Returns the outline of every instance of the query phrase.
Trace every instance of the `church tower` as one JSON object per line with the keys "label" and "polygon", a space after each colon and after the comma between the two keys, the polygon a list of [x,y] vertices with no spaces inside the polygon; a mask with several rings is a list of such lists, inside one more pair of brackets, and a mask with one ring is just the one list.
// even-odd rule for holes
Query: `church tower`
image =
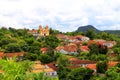
{"label": "church tower", "polygon": [[49,36],[49,29],[48,24],[44,29],[40,24],[39,28],[40,32],[40,36]]}

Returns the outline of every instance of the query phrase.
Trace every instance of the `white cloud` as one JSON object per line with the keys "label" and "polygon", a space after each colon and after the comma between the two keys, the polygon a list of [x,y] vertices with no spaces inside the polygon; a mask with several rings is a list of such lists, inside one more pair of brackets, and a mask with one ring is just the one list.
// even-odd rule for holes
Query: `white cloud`
{"label": "white cloud", "polygon": [[[116,27],[120,29],[119,27],[120,19],[120,8],[119,10],[120,4],[120,0],[0,0],[0,25],[8,27],[10,26],[18,28],[23,28],[22,26],[29,28],[37,28],[40,24],[44,25],[44,26],[48,24],[51,27],[55,29],[59,29],[61,31],[73,31],[79,27],[79,26],[91,24],[95,26],[99,29],[103,30],[104,29],[108,29],[107,27],[110,26],[109,29],[117,29],[113,27],[118,26]],[[100,25],[102,26],[99,26]]]}

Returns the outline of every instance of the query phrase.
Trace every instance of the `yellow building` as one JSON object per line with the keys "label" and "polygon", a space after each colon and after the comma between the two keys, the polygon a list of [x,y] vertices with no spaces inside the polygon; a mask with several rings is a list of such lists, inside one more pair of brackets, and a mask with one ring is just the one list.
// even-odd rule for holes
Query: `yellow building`
{"label": "yellow building", "polygon": [[57,76],[57,72],[48,66],[46,65],[41,64],[41,62],[39,61],[35,61],[33,67],[32,66],[32,71],[33,73],[37,73],[44,72],[46,74],[44,75],[51,76]]}
{"label": "yellow building", "polygon": [[47,25],[44,29],[40,24],[39,28],[40,32],[40,36],[49,36],[49,27]]}
{"label": "yellow building", "polygon": [[40,25],[39,28],[40,29],[34,30],[36,29],[29,30],[28,33],[31,34],[37,38],[40,37],[49,36],[49,31],[50,33],[49,28],[47,25],[45,28]]}

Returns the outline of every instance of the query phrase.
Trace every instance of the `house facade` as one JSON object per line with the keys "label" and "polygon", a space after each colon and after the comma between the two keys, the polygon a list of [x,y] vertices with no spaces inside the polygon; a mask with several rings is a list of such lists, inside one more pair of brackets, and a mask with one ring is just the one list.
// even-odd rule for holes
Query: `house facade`
{"label": "house facade", "polygon": [[70,44],[68,45],[62,46],[58,46],[56,49],[56,51],[63,53],[61,54],[66,54],[70,55],[74,54],[78,54],[77,50],[78,51],[77,45],[76,47],[76,44]]}
{"label": "house facade", "polygon": [[35,30],[36,29],[29,30],[28,33],[33,35],[33,36],[37,38],[47,36],[49,36],[50,31],[49,33],[49,27],[47,25],[44,29],[40,24],[39,29]]}
{"label": "house facade", "polygon": [[88,37],[80,35],[79,35],[75,37],[77,38],[75,39],[77,39],[84,42],[88,42],[90,39]]}
{"label": "house facade", "polygon": [[54,76],[52,77],[57,76],[57,71],[56,71],[48,66],[49,65],[44,65],[40,63],[42,62],[38,61],[35,61],[33,67],[32,65],[32,69],[31,72],[36,73],[45,72],[43,73],[47,76]]}
{"label": "house facade", "polygon": [[17,60],[22,60],[25,53],[23,52],[10,53],[6,53],[2,52],[1,54],[0,52],[0,57],[1,59],[6,57],[7,58],[11,60],[12,60],[15,56]]}

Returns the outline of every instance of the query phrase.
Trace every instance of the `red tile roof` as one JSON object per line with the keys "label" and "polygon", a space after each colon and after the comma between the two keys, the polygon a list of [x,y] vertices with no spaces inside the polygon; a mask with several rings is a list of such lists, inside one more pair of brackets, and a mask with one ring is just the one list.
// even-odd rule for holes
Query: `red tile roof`
{"label": "red tile roof", "polygon": [[95,61],[85,60],[81,60],[77,58],[71,58],[69,59],[71,64],[95,64],[97,62]]}
{"label": "red tile roof", "polygon": [[54,70],[57,71],[58,71],[58,67],[55,65],[58,65],[54,62],[50,63],[46,65]]}
{"label": "red tile roof", "polygon": [[77,50],[77,46],[75,45],[68,45],[64,47],[64,50],[68,52],[76,52]]}
{"label": "red tile roof", "polygon": [[108,64],[108,68],[115,66],[115,65],[119,63],[114,61],[109,61]]}
{"label": "red tile roof", "polygon": [[62,39],[67,38],[69,36],[62,34],[57,34],[56,37]]}
{"label": "red tile roof", "polygon": [[79,38],[86,37],[82,35],[78,35],[74,37]]}
{"label": "red tile roof", "polygon": [[40,51],[44,52],[45,50],[45,52],[49,50],[49,48],[45,47],[43,48],[41,48]]}
{"label": "red tile roof", "polygon": [[75,39],[75,36],[70,36],[67,38],[71,39]]}
{"label": "red tile roof", "polygon": [[38,33],[38,30],[30,30],[27,32],[32,34],[33,33]]}
{"label": "red tile roof", "polygon": [[96,64],[89,64],[85,67],[93,70],[96,70]]}
{"label": "red tile roof", "polygon": [[22,56],[26,53],[22,52],[18,52],[14,53],[4,53],[4,56],[8,57],[21,56]]}
{"label": "red tile roof", "polygon": [[59,50],[64,49],[64,46],[60,46],[56,47],[56,50]]}
{"label": "red tile roof", "polygon": [[69,58],[70,61],[77,61],[81,59],[75,58]]}
{"label": "red tile roof", "polygon": [[1,59],[4,55],[4,52],[0,52],[0,57]]}
{"label": "red tile roof", "polygon": [[80,50],[84,52],[88,52],[89,51],[89,47],[87,46],[80,46]]}

